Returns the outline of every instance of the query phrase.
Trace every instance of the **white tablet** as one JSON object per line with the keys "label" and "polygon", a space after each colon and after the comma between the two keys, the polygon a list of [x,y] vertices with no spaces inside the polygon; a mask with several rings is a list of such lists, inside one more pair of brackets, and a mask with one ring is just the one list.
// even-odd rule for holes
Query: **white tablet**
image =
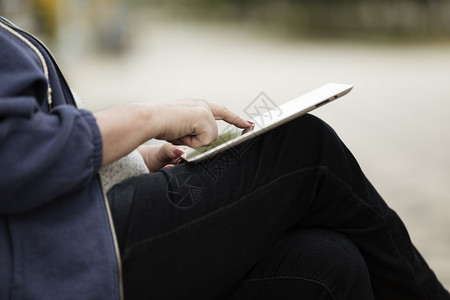
{"label": "white tablet", "polygon": [[[353,87],[353,85],[329,83],[306,94],[290,101],[280,106],[264,104],[263,112],[259,113],[250,113],[253,118],[251,121],[255,123],[254,129],[242,134],[237,127],[221,135],[212,145],[193,149],[193,148],[188,149],[181,157],[188,162],[199,161],[217,154],[223,151],[255,137],[265,132],[326,104],[345,95],[350,92]],[[255,103],[255,112],[259,112],[258,109],[262,107]]]}

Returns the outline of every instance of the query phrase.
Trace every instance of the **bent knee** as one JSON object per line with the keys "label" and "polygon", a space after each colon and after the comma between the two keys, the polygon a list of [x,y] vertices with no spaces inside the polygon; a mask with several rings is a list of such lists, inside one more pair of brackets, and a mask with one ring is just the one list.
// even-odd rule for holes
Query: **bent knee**
{"label": "bent knee", "polygon": [[357,246],[344,235],[327,230],[321,229],[310,229],[299,229],[292,231],[287,234],[273,247],[268,255],[261,261],[257,265],[248,276],[253,277],[281,276],[286,275],[299,276],[321,281],[330,281],[339,286],[353,284],[358,281],[365,284],[369,281],[369,278],[367,266]]}
{"label": "bent knee", "polygon": [[357,276],[367,272],[367,266],[359,250],[355,244],[344,235],[324,229],[303,229],[291,233],[281,241],[282,245],[288,253],[301,267],[322,272],[333,273],[337,276],[352,274]]}
{"label": "bent knee", "polygon": [[[263,282],[266,290],[270,288],[269,281],[274,286],[279,287],[282,281],[286,289],[295,290],[302,289],[304,293],[314,295],[318,293],[322,295],[310,299],[373,299],[373,295],[367,266],[357,246],[344,235],[327,230],[307,228],[308,229],[296,229],[286,233],[283,237],[270,251],[243,279],[242,286],[252,286],[256,283]],[[250,285],[247,283],[255,283]]]}

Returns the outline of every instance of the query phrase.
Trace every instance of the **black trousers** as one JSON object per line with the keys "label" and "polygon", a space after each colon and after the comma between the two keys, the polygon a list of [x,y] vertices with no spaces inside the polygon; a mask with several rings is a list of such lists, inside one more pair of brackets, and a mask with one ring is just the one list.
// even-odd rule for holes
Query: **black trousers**
{"label": "black trousers", "polygon": [[310,115],[306,115],[202,163],[185,163],[159,172],[130,179],[114,187],[108,194],[118,237],[121,245],[126,299],[397,299],[450,299],[449,293],[445,290],[411,242],[407,231],[397,214],[391,210],[366,178],[352,155],[332,129],[322,121]]}

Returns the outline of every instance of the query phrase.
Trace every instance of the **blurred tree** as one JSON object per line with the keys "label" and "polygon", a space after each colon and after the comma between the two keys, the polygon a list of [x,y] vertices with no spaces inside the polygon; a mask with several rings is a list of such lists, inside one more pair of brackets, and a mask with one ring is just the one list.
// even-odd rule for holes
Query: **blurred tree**
{"label": "blurred tree", "polygon": [[441,37],[449,38],[450,30],[450,0],[444,0],[295,0],[160,0],[152,2],[164,3],[170,8],[176,7],[180,12],[203,19],[251,21],[256,22],[260,25],[281,29],[292,35],[299,35],[331,37],[345,37],[388,38],[417,39]]}
{"label": "blurred tree", "polygon": [[34,14],[36,30],[46,35],[48,39],[53,39],[56,37],[58,25],[58,0],[31,0],[31,10]]}
{"label": "blurred tree", "polygon": [[126,1],[120,0],[91,0],[89,9],[90,11],[90,19],[93,24],[93,30],[95,35],[95,39],[94,41],[100,49],[115,52],[121,52],[126,46],[127,11],[126,6]]}

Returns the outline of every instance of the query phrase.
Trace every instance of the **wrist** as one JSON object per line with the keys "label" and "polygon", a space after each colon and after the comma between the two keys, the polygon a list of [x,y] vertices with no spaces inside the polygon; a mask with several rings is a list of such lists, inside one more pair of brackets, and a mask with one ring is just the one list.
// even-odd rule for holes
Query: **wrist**
{"label": "wrist", "polygon": [[147,140],[154,138],[159,139],[164,136],[167,131],[168,121],[167,111],[169,110],[167,107],[167,103],[163,102],[157,102],[155,103],[144,103],[145,108],[143,108],[143,116],[145,124],[145,127],[148,133],[146,134],[150,137]]}
{"label": "wrist", "polygon": [[136,116],[135,122],[136,126],[135,130],[142,133],[141,141],[140,142],[141,144],[160,135],[161,131],[163,128],[161,114],[160,109],[158,104],[150,103],[134,103],[135,116]]}

